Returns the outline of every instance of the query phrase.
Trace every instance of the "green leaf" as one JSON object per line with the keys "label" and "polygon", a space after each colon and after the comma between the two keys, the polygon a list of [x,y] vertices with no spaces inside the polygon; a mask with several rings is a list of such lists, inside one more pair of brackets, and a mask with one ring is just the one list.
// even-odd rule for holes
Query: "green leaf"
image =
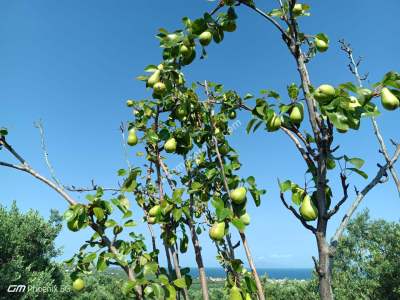
{"label": "green leaf", "polygon": [[96,267],[97,271],[102,272],[106,270],[108,266],[107,263],[107,261],[104,255],[105,252],[103,252],[99,255]]}
{"label": "green leaf", "polygon": [[82,260],[83,263],[89,263],[93,261],[95,258],[96,260],[97,255],[94,251],[93,253],[90,253],[86,255],[85,256]]}
{"label": "green leaf", "polygon": [[127,173],[128,172],[124,169],[119,169],[118,172],[118,176],[125,176]]}
{"label": "green leaf", "polygon": [[363,164],[364,166],[365,161],[363,159],[359,158],[352,158],[350,159],[346,156],[344,156],[345,160],[356,167],[358,169],[362,168]]}
{"label": "green leaf", "polygon": [[283,183],[279,182],[280,189],[282,193],[284,193],[288,190],[291,189],[292,185],[292,182],[289,180],[284,181]]}
{"label": "green leaf", "polygon": [[125,222],[124,225],[126,227],[134,227],[138,224],[133,220],[129,220]]}
{"label": "green leaf", "polygon": [[356,168],[346,168],[346,169],[354,172],[358,174],[364,178],[364,179],[368,179],[368,175],[364,172]]}
{"label": "green leaf", "polygon": [[95,207],[94,206],[93,211],[95,215],[98,220],[103,220],[105,216],[103,209],[99,207]]}
{"label": "green leaf", "polygon": [[118,224],[117,223],[115,220],[111,219],[109,221],[108,219],[105,223],[105,226],[108,227],[112,227]]}
{"label": "green leaf", "polygon": [[186,283],[185,278],[180,278],[173,281],[173,282],[176,287],[180,288],[184,288],[186,287]]}
{"label": "green leaf", "polygon": [[240,219],[236,218],[231,221],[231,222],[239,231],[243,231],[246,227],[245,225]]}

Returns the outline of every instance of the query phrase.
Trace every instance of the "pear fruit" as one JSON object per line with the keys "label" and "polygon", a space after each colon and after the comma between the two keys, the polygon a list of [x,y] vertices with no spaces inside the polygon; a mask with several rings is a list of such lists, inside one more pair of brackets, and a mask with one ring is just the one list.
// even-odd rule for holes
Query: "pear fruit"
{"label": "pear fruit", "polygon": [[230,289],[229,300],[243,300],[243,299],[240,289],[236,286],[234,286]]}
{"label": "pear fruit", "polygon": [[155,217],[161,213],[161,209],[160,205],[156,205],[154,206],[150,209],[148,214],[149,214],[150,217]]}
{"label": "pear fruit", "polygon": [[301,105],[295,105],[291,110],[289,117],[291,122],[296,124],[300,124],[303,120],[304,116],[303,109]]}
{"label": "pear fruit", "polygon": [[127,99],[126,104],[128,107],[133,107],[134,105],[134,101],[132,100],[128,100]]}
{"label": "pear fruit", "polygon": [[161,74],[160,70],[157,69],[148,79],[147,82],[148,86],[153,87],[156,83],[160,81],[160,74]]}
{"label": "pear fruit", "polygon": [[292,11],[295,16],[299,16],[303,11],[303,7],[302,4],[298,3],[297,2],[294,6]]}
{"label": "pear fruit", "polygon": [[82,290],[83,288],[84,290],[85,284],[85,283],[83,279],[79,278],[75,279],[72,285],[73,289],[78,292]]}
{"label": "pear fruit", "polygon": [[322,84],[324,85],[320,85],[314,92],[314,97],[318,103],[323,105],[327,104],[334,98],[335,94],[335,89],[333,86],[326,84]]}
{"label": "pear fruit", "polygon": [[245,187],[240,187],[238,188],[237,188],[232,191],[231,191],[230,195],[232,202],[239,205],[245,202],[246,196],[247,191]]}
{"label": "pear fruit", "polygon": [[199,39],[200,43],[202,46],[206,46],[209,45],[212,39],[212,35],[210,31],[204,31],[204,32],[200,34]]}
{"label": "pear fruit", "polygon": [[388,110],[392,111],[398,108],[400,104],[399,100],[388,88],[384,87],[381,91],[381,102],[383,107]]}
{"label": "pear fruit", "polygon": [[250,223],[250,215],[247,213],[246,213],[242,215],[241,214],[240,219],[244,225],[248,226]]}
{"label": "pear fruit", "polygon": [[176,117],[180,120],[183,120],[187,115],[187,110],[185,106],[182,105],[178,107],[175,112]]}
{"label": "pear fruit", "polygon": [[274,114],[272,118],[267,122],[267,127],[268,131],[273,132],[279,130],[281,126],[282,121],[281,120],[280,116]]}
{"label": "pear fruit", "polygon": [[322,52],[324,52],[328,50],[329,46],[327,42],[321,39],[317,38],[315,38],[315,44],[317,51]]}
{"label": "pear fruit", "polygon": [[162,82],[158,82],[154,84],[153,87],[154,92],[156,95],[160,95],[164,94],[164,93],[166,89],[166,87],[164,83]]}
{"label": "pear fruit", "polygon": [[175,138],[171,138],[169,139],[168,139],[164,145],[164,149],[165,149],[167,153],[171,153],[175,152],[177,147],[177,143]]}
{"label": "pear fruit", "polygon": [[230,152],[230,148],[228,144],[226,142],[224,143],[220,146],[218,148],[220,155],[224,156],[228,154]]}
{"label": "pear fruit", "polygon": [[215,241],[219,241],[223,239],[225,232],[225,223],[223,222],[219,222],[221,223],[216,223],[210,228],[209,233],[210,238]]}
{"label": "pear fruit", "polygon": [[179,48],[181,49],[179,50],[181,55],[186,58],[190,56],[192,51],[191,48],[185,45],[183,45]]}
{"label": "pear fruit", "polygon": [[318,215],[318,210],[316,206],[312,203],[311,198],[308,194],[304,198],[300,207],[300,213],[303,218],[307,221],[312,221],[317,219]]}
{"label": "pear fruit", "polygon": [[230,21],[223,23],[222,27],[224,31],[229,32],[234,32],[236,30],[237,26],[235,22],[233,21]]}
{"label": "pear fruit", "polygon": [[148,217],[147,220],[148,223],[151,224],[155,224],[156,222],[156,217]]}
{"label": "pear fruit", "polygon": [[138,138],[136,134],[136,130],[133,128],[134,129],[130,129],[128,135],[127,140],[127,144],[130,146],[135,146],[138,142]]}

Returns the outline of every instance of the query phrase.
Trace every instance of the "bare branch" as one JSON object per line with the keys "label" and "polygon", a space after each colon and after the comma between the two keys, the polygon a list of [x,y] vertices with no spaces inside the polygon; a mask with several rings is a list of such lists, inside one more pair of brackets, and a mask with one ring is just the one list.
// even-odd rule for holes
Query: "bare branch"
{"label": "bare branch", "polygon": [[375,177],[365,186],[363,190],[359,192],[356,198],[348,210],[341,223],[331,240],[331,246],[336,247],[339,240],[343,234],[344,231],[348,224],[350,219],[359,205],[370,190],[380,183],[382,178],[387,174],[387,170],[396,163],[399,157],[400,153],[400,147],[398,145],[395,153],[390,161],[380,168]]}
{"label": "bare branch", "polygon": [[327,213],[327,217],[328,219],[330,218],[339,211],[340,207],[345,203],[348,198],[348,192],[349,184],[346,183],[346,177],[342,172],[340,175],[343,192],[343,196],[341,200],[342,201],[339,201],[333,209]]}

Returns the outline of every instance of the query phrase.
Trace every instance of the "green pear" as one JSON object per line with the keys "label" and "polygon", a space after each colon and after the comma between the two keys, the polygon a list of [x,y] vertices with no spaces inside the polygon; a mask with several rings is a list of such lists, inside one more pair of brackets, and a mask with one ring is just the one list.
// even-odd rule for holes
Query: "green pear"
{"label": "green pear", "polygon": [[289,117],[291,122],[296,124],[300,124],[303,120],[304,116],[303,109],[301,105],[295,105],[291,110]]}
{"label": "green pear", "polygon": [[246,295],[245,300],[252,300],[251,297],[252,296],[248,293],[246,293]]}
{"label": "green pear", "polygon": [[318,210],[316,206],[312,203],[311,198],[308,194],[304,198],[300,207],[300,213],[303,218],[307,221],[312,221],[318,218]]}
{"label": "green pear", "polygon": [[160,81],[160,74],[161,74],[160,70],[156,70],[148,79],[147,82],[148,86],[153,87],[156,83]]}
{"label": "green pear", "polygon": [[225,222],[219,222],[221,223],[216,223],[210,228],[209,233],[210,238],[215,241],[219,241],[222,240],[225,234]]}
{"label": "green pear", "polygon": [[179,120],[183,120],[187,115],[187,110],[185,106],[181,105],[176,109],[175,114],[176,116]]}
{"label": "green pear", "polygon": [[127,99],[126,104],[128,107],[133,107],[134,105],[134,101],[132,100],[128,100]]}
{"label": "green pear", "polygon": [[317,38],[315,38],[315,44],[317,51],[322,52],[324,52],[328,50],[329,46],[327,42],[321,39]]}
{"label": "green pear", "polygon": [[192,52],[191,48],[185,45],[183,45],[179,48],[181,49],[179,50],[181,55],[186,58],[190,56],[191,54],[191,50]]}
{"label": "green pear", "polygon": [[153,87],[154,92],[156,95],[160,95],[164,94],[164,93],[166,89],[166,85],[162,82],[158,82],[154,84]]}
{"label": "green pear", "polygon": [[384,87],[381,91],[381,102],[383,107],[388,110],[392,111],[398,108],[400,104],[399,100],[388,88]]}
{"label": "green pear", "polygon": [[302,4],[298,3],[297,2],[294,6],[292,11],[295,16],[299,16],[303,11],[303,7]]}
{"label": "green pear", "polygon": [[332,100],[335,95],[335,89],[333,86],[326,84],[322,84],[324,85],[320,85],[314,92],[314,97],[318,103],[323,105],[327,104]]}
{"label": "green pear", "polygon": [[200,34],[199,39],[200,43],[202,46],[206,46],[209,45],[212,39],[212,35],[210,31],[204,31],[204,32]]}
{"label": "green pear", "polygon": [[135,146],[138,142],[138,138],[136,134],[136,130],[133,127],[131,130],[130,128],[127,139],[127,144],[130,146]]}
{"label": "green pear", "polygon": [[177,146],[177,142],[175,138],[171,138],[167,140],[164,145],[164,149],[165,149],[167,153],[172,153],[176,151]]}
{"label": "green pear", "polygon": [[156,222],[156,217],[148,217],[147,220],[148,223],[151,224],[155,224]]}
{"label": "green pear", "polygon": [[148,213],[150,217],[155,217],[161,213],[161,209],[160,205],[156,205],[154,206],[150,209]]}
{"label": "green pear", "polygon": [[244,225],[248,226],[250,223],[250,215],[247,213],[246,213],[242,215],[241,214],[240,219]]}
{"label": "green pear", "polygon": [[274,113],[273,117],[269,119],[269,121],[267,123],[267,127],[268,131],[273,132],[279,130],[281,126],[282,121],[281,120],[280,116],[279,116]]}
{"label": "green pear", "polygon": [[84,290],[85,284],[85,283],[83,279],[79,278],[78,278],[73,282],[72,286],[74,290],[78,292],[82,290],[83,288]]}
{"label": "green pear", "polygon": [[228,144],[226,142],[224,143],[220,146],[218,148],[220,155],[224,156],[228,154],[230,152],[230,148]]}
{"label": "green pear", "polygon": [[236,30],[237,26],[235,22],[233,21],[227,21],[229,22],[224,22],[222,26],[223,30],[227,32],[234,32]]}
{"label": "green pear", "polygon": [[247,191],[245,187],[240,187],[235,189],[230,193],[230,197],[233,203],[237,204],[241,204],[245,202],[246,196]]}
{"label": "green pear", "polygon": [[240,289],[236,286],[234,286],[230,289],[229,300],[243,300],[243,299]]}

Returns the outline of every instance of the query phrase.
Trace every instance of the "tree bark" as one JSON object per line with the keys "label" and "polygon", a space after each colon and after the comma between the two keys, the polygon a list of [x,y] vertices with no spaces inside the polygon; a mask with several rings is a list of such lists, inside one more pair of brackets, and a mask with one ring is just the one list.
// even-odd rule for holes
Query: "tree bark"
{"label": "tree bark", "polygon": [[317,271],[319,279],[319,291],[320,299],[325,300],[333,300],[334,298],[332,288],[331,260],[330,253],[330,249],[325,236],[322,234],[318,233],[316,234],[317,246],[318,244],[319,259],[317,267]]}
{"label": "tree bark", "polygon": [[[176,276],[178,279],[182,278],[182,275],[180,269],[178,257],[176,250],[174,246],[169,247],[172,257]],[[186,287],[181,290],[183,290],[184,298],[185,300],[189,300],[189,296],[187,288]]]}

